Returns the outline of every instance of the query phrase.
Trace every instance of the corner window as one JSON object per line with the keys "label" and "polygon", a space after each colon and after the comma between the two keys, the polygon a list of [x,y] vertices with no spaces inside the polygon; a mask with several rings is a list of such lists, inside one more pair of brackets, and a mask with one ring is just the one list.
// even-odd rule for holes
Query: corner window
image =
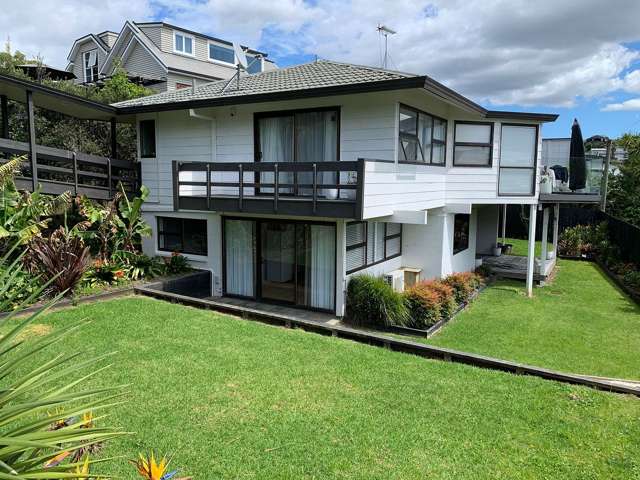
{"label": "corner window", "polygon": [[453,253],[454,255],[469,248],[469,240],[470,218],[470,214],[455,214],[454,219]]}
{"label": "corner window", "polygon": [[253,74],[262,72],[262,58],[252,56],[248,54],[246,55],[247,67],[247,71],[249,74]]}
{"label": "corner window", "polygon": [[460,122],[456,122],[455,127],[454,166],[483,167],[490,167],[492,164],[492,153],[493,123]]}
{"label": "corner window", "polygon": [[233,48],[210,43],[209,46],[209,59],[235,65],[235,54]]}
{"label": "corner window", "polygon": [[92,83],[98,81],[98,53],[96,49],[83,53],[84,79],[85,83]]}
{"label": "corner window", "polygon": [[535,180],[537,149],[537,125],[521,125],[503,124],[501,131],[500,166],[499,177],[499,195],[516,195],[529,196],[535,194]]}
{"label": "corner window", "polygon": [[143,120],[139,122],[139,134],[140,154],[141,158],[152,158],[156,157],[156,150],[155,127],[155,120]]}
{"label": "corner window", "polygon": [[399,137],[398,158],[400,163],[420,163],[436,165],[445,165],[446,136],[447,122],[443,119],[425,113],[413,108],[402,105],[400,109],[399,126]]}
{"label": "corner window", "polygon": [[402,231],[401,224],[397,223],[373,222],[351,222],[346,225],[346,262],[347,274],[351,273],[396,257],[401,254],[401,241]]}
{"label": "corner window", "polygon": [[194,37],[185,34],[180,32],[174,32],[174,52],[189,55],[193,55],[194,47]]}
{"label": "corner window", "polygon": [[157,217],[158,225],[158,248],[161,251],[174,252],[207,256],[207,221],[185,218]]}

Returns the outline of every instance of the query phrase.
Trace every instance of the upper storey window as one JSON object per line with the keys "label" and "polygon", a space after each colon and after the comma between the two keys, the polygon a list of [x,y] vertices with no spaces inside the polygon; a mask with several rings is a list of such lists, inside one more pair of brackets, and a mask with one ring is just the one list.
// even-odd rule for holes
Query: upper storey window
{"label": "upper storey window", "polygon": [[401,106],[399,120],[399,163],[420,163],[436,165],[445,165],[446,138],[447,121],[440,118],[406,106]]}
{"label": "upper storey window", "polygon": [[469,122],[456,122],[455,126],[454,149],[454,166],[483,167],[491,167],[492,161],[493,123]]}
{"label": "upper storey window", "polygon": [[229,47],[222,46],[217,44],[209,43],[209,59],[212,60],[234,65],[235,65],[235,54],[233,48]]}
{"label": "upper storey window", "polygon": [[174,32],[174,52],[183,54],[188,55],[194,55],[194,37],[188,35],[181,32]]}
{"label": "upper storey window", "polygon": [[529,196],[535,194],[535,181],[537,150],[537,125],[503,124],[501,132],[500,164],[499,181],[499,195],[516,195]]}
{"label": "upper storey window", "polygon": [[96,49],[83,53],[84,77],[85,83],[90,83],[95,82],[99,79],[98,70],[98,58],[97,49]]}

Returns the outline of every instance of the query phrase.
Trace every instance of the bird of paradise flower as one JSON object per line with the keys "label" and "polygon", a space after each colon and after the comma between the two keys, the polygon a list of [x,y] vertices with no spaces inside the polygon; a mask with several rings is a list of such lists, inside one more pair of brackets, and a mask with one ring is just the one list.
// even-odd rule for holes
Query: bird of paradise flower
{"label": "bird of paradise flower", "polygon": [[[164,455],[157,463],[154,452],[149,453],[151,454],[144,455],[140,453],[138,459],[130,461],[136,468],[141,477],[146,480],[168,480],[172,479],[178,474],[178,469],[167,472],[170,461]],[[180,478],[176,478],[173,480],[191,480],[193,477],[182,477]]]}

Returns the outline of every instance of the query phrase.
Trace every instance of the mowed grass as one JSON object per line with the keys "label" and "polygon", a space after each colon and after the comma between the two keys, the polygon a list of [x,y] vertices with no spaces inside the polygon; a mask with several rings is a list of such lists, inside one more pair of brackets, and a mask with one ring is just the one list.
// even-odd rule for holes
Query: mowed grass
{"label": "mowed grass", "polygon": [[197,479],[537,479],[632,478],[640,473],[640,399],[542,380],[432,360],[311,333],[274,327],[146,298],[131,297],[51,313],[42,322],[56,329],[85,317],[94,321],[55,346],[54,350],[71,351],[88,348],[97,354],[116,350],[115,365],[94,381],[100,385],[129,384],[127,403],[115,408],[106,422],[135,432],[134,436],[108,443],[104,455],[123,455],[123,460],[104,467],[105,471],[130,479],[135,478],[132,467],[124,460],[151,448],[174,455],[173,465]]}
{"label": "mowed grass", "polygon": [[523,281],[502,280],[484,290],[475,302],[428,342],[433,344],[574,373],[640,380],[640,308],[619,290],[594,263],[567,260],[558,260],[556,278],[546,286],[534,289],[534,299],[526,299]]}
{"label": "mowed grass", "polygon": [[[527,256],[528,252],[528,240],[524,239],[506,238],[505,242],[513,245],[510,255],[521,256]],[[541,241],[535,241],[535,257],[537,258],[540,256],[542,243]],[[553,251],[553,244],[548,241],[548,251]],[[549,235],[551,236],[551,232]]]}

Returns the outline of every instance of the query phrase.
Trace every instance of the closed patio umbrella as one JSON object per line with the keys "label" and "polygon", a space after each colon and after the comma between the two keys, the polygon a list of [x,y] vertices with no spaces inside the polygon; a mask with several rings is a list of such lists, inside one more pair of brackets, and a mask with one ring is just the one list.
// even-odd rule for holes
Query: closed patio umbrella
{"label": "closed patio umbrella", "polygon": [[569,179],[569,187],[572,192],[586,187],[586,166],[584,144],[580,126],[576,118],[574,119],[571,136],[570,145]]}

